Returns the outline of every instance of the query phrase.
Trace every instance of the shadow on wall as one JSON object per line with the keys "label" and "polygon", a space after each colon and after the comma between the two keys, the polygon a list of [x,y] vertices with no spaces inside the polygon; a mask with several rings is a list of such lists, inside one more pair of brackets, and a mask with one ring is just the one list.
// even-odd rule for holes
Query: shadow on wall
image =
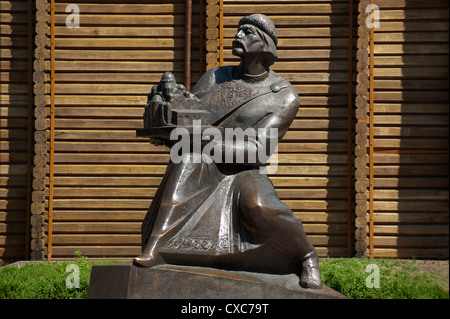
{"label": "shadow on wall", "polygon": [[[0,178],[0,261],[25,260],[29,251],[28,238],[29,230],[27,222],[27,211],[31,205],[31,181],[33,153],[32,143],[33,139],[32,128],[32,105],[33,101],[31,84],[32,66],[30,62],[33,52],[29,45],[29,40],[33,41],[34,25],[29,25],[28,1],[3,1],[1,5],[2,24],[1,29],[2,54],[1,71],[1,96],[2,100],[1,113],[1,127],[0,150],[1,161]],[[29,34],[31,28],[31,39]]]}
{"label": "shadow on wall", "polygon": [[375,44],[374,145],[375,149],[374,156],[374,231],[375,257],[420,258],[441,258],[448,259],[449,184],[448,153],[448,114],[449,110],[448,89],[448,14],[449,2],[443,0],[428,2],[407,0],[397,4],[380,1],[380,28],[375,30]]}

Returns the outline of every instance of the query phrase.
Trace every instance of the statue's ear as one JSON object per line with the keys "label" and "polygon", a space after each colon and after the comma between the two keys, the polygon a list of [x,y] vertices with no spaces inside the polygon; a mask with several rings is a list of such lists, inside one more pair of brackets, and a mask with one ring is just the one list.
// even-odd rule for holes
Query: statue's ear
{"label": "statue's ear", "polygon": [[267,68],[275,63],[275,62],[277,58],[278,57],[274,56],[271,52],[263,52],[263,62],[265,67]]}

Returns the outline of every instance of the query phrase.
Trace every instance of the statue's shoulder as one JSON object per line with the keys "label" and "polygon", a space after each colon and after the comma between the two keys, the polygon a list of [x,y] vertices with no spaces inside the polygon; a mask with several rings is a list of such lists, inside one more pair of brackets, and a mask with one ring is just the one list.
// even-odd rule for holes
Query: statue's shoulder
{"label": "statue's shoulder", "polygon": [[298,109],[300,100],[299,96],[296,89],[294,87],[289,81],[282,76],[275,72],[271,71],[271,81],[270,87],[273,92],[277,94],[277,99],[281,102],[283,106],[291,108]]}
{"label": "statue's shoulder", "polygon": [[236,78],[238,74],[237,69],[238,71],[238,66],[224,66],[220,67],[213,68],[207,71],[203,74],[191,93],[197,94],[201,94],[201,92],[209,91],[214,86],[221,83],[230,81]]}

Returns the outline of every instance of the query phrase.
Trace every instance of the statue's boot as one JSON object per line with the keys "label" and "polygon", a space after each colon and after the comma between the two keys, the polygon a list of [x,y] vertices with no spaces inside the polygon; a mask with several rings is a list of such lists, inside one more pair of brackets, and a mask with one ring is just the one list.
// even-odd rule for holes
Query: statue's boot
{"label": "statue's boot", "polygon": [[316,251],[306,256],[302,263],[302,268],[300,278],[300,285],[304,288],[320,289],[322,286],[322,282],[321,275],[319,267],[319,262],[318,257]]}
{"label": "statue's boot", "polygon": [[133,260],[133,264],[140,267],[144,267],[149,268],[162,263],[158,262],[157,262],[156,258],[155,258],[152,256],[148,256],[140,255],[142,256],[135,257]]}
{"label": "statue's boot", "polygon": [[133,260],[133,264],[140,267],[146,267],[148,268],[165,263],[162,257],[159,253],[155,252],[154,245],[147,245],[147,246],[144,250],[140,256],[134,258]]}

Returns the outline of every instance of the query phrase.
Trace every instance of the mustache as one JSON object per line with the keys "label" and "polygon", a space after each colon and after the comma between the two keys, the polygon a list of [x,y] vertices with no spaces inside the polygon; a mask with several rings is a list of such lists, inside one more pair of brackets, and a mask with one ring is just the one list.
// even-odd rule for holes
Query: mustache
{"label": "mustache", "polygon": [[239,39],[236,39],[232,41],[232,44],[233,48],[238,47],[242,47],[240,48],[246,49],[245,43]]}

